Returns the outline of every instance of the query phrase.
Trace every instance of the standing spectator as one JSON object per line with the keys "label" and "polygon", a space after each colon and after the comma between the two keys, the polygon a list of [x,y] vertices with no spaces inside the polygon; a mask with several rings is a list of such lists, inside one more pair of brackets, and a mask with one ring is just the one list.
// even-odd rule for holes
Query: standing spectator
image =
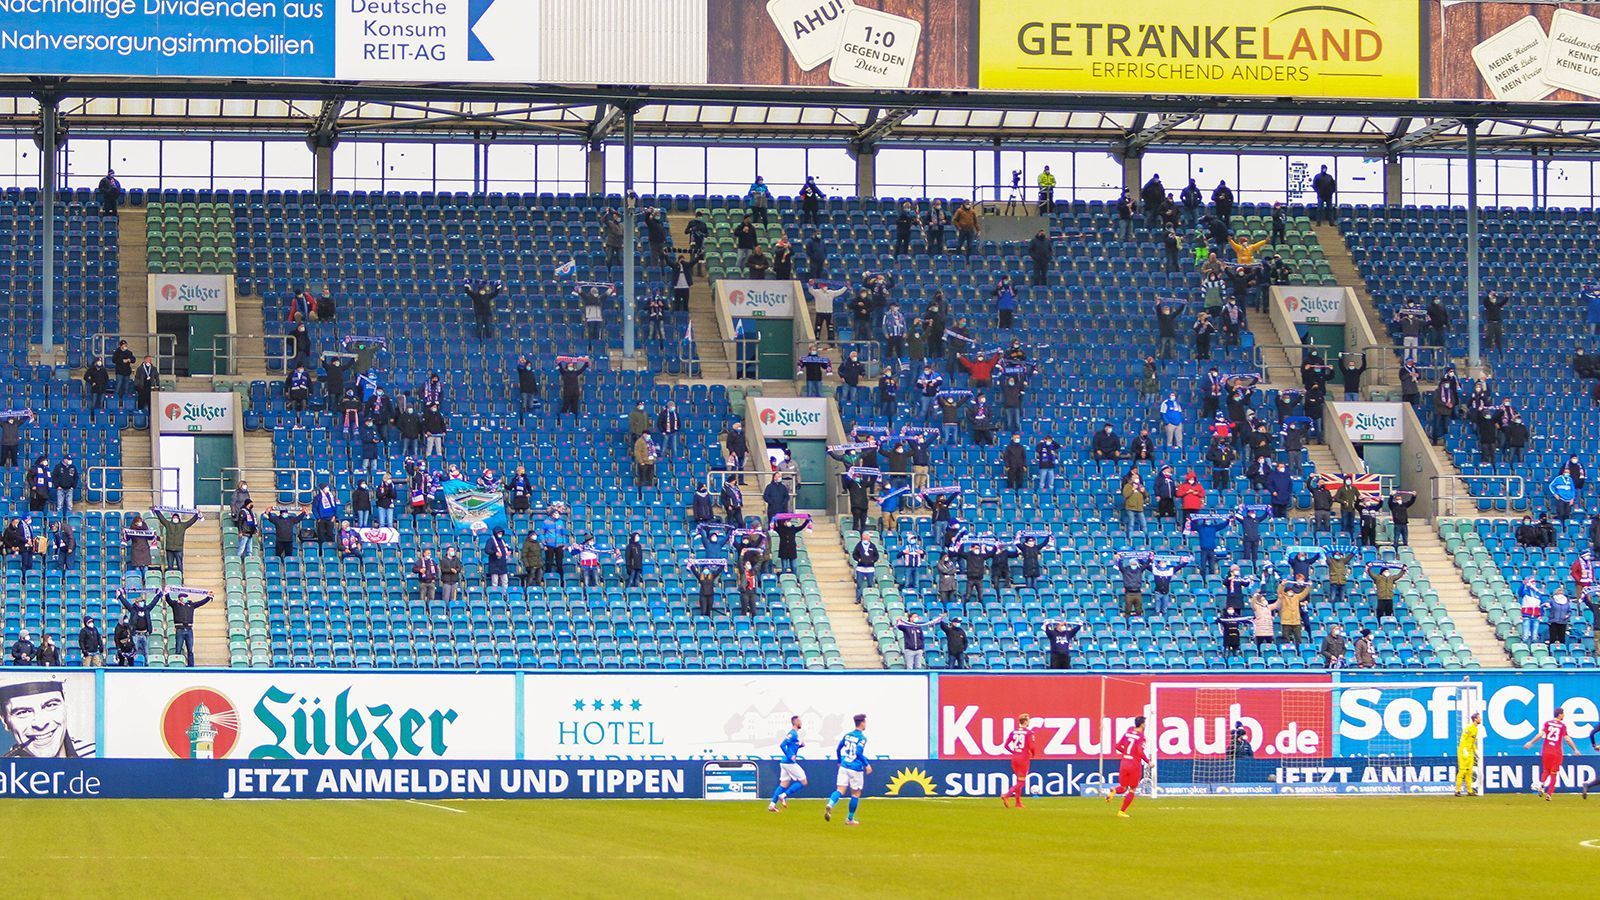
{"label": "standing spectator", "polygon": [[969,642],[961,618],[949,618],[939,624],[946,641],[946,649],[947,667],[953,669],[964,669],[968,668],[965,656]]}
{"label": "standing spectator", "polygon": [[1077,636],[1083,628],[1083,622],[1069,622],[1063,619],[1047,620],[1042,626],[1049,644],[1048,667],[1053,670],[1067,670],[1071,668],[1071,659]]}
{"label": "standing spectator", "polygon": [[108,169],[107,174],[97,183],[96,194],[100,202],[100,215],[105,216],[118,216],[118,206],[124,192],[113,170]]}
{"label": "standing spectator", "polygon": [[1324,164],[1317,175],[1312,178],[1311,186],[1317,198],[1317,202],[1312,211],[1311,218],[1314,224],[1324,224],[1331,225],[1335,223],[1334,199],[1337,188],[1335,177],[1328,172],[1328,167]]}
{"label": "standing spectator", "polygon": [[141,661],[148,661],[148,640],[152,631],[152,620],[150,614],[161,598],[157,592],[151,591],[147,600],[141,602],[136,596],[146,593],[140,589],[135,591],[135,599],[129,599],[126,592],[119,592],[118,597],[119,603],[125,611],[131,633],[134,652]]}
{"label": "standing spectator", "polygon": [[129,615],[125,612],[119,619],[118,623],[113,632],[113,643],[116,649],[116,663],[118,667],[131,667],[135,664],[136,654],[136,648]]}
{"label": "standing spectator", "polygon": [[913,613],[897,618],[892,625],[901,635],[906,670],[926,669],[925,656],[925,629],[938,626],[945,620],[943,615],[924,621],[918,613]]}
{"label": "standing spectator", "polygon": [[[639,532],[634,531],[630,535],[623,552],[623,558],[625,574],[624,588],[643,587],[644,549]],[[523,552],[525,563],[528,553],[528,545],[525,543]]]}
{"label": "standing spectator", "polygon": [[1548,629],[1547,642],[1552,645],[1566,643],[1567,634],[1574,612],[1574,605],[1563,589],[1558,588],[1543,607]]}
{"label": "standing spectator", "polygon": [[79,471],[69,451],[65,453],[62,459],[55,467],[50,478],[54,491],[54,510],[57,515],[63,518],[71,514],[73,497],[79,482]]}
{"label": "standing spectator", "polygon": [[854,565],[856,588],[856,602],[864,606],[864,597],[866,589],[876,587],[876,568],[881,555],[871,532],[863,532],[851,552],[851,559]]}
{"label": "standing spectator", "polygon": [[160,387],[160,376],[151,356],[146,356],[143,361],[134,372],[133,379],[133,386],[137,411],[148,413],[151,405],[153,392]]}
{"label": "standing spectator", "polygon": [[1213,192],[1211,197],[1216,217],[1225,226],[1231,226],[1231,216],[1233,211],[1235,200],[1233,192],[1226,184],[1226,180],[1221,180]]}
{"label": "standing spectator", "polygon": [[490,340],[494,335],[494,302],[503,289],[503,282],[478,279],[465,282],[463,289],[471,302],[473,312],[476,335],[479,340]]}
{"label": "standing spectator", "polygon": [[1441,299],[1436,297],[1431,300],[1426,309],[1431,335],[1432,344],[1436,347],[1446,347],[1446,338],[1450,322],[1450,316]]}
{"label": "standing spectator", "polygon": [[53,469],[46,455],[39,455],[28,472],[27,493],[30,512],[45,512],[49,507],[53,499]]}
{"label": "standing spectator", "polygon": [[621,213],[614,209],[607,209],[601,215],[601,221],[603,229],[602,245],[604,252],[605,266],[620,266],[624,234],[623,219]]}
{"label": "standing spectator", "polygon": [[201,514],[196,510],[186,518],[181,514],[176,513],[169,515],[164,509],[154,510],[157,522],[162,526],[162,541],[165,551],[165,569],[182,571],[184,567],[184,549],[187,530],[201,520]]}
{"label": "standing spectator", "polygon": [[237,530],[236,553],[237,558],[243,559],[251,554],[253,543],[259,527],[252,500],[247,497],[233,515],[234,523]]}
{"label": "standing spectator", "polygon": [[541,586],[543,579],[544,553],[535,531],[529,530],[520,547],[519,555],[521,566],[519,574],[520,585],[525,590],[530,586]]}
{"label": "standing spectator", "polygon": [[1521,636],[1524,643],[1531,645],[1538,640],[1538,627],[1545,602],[1545,594],[1536,576],[1530,574],[1518,588],[1517,594],[1522,620]]}
{"label": "standing spectator", "polygon": [[813,176],[808,175],[799,193],[802,210],[801,222],[813,226],[821,225],[820,208],[825,196],[816,183]]}
{"label": "standing spectator", "polygon": [[1144,210],[1146,225],[1151,228],[1158,227],[1160,220],[1160,215],[1166,196],[1166,190],[1158,174],[1153,174],[1142,187],[1140,193],[1140,200]]}
{"label": "standing spectator", "polygon": [[1203,194],[1192,177],[1182,190],[1179,197],[1184,214],[1184,219],[1187,226],[1193,228],[1197,223],[1200,210],[1203,204]]}
{"label": "standing spectator", "polygon": [[304,507],[298,510],[287,510],[273,509],[263,518],[274,527],[274,555],[279,558],[289,558],[295,556],[295,545],[299,524],[308,517]]}
{"label": "standing spectator", "polygon": [[311,509],[317,544],[326,544],[332,542],[334,537],[334,526],[339,510],[339,502],[328,484],[322,483],[314,494]]}
{"label": "standing spectator", "polygon": [[757,248],[758,240],[758,233],[752,221],[751,216],[745,215],[739,225],[734,228],[733,235],[736,251],[736,266],[741,271],[745,269],[750,254]]}
{"label": "standing spectator", "polygon": [[1392,516],[1393,545],[1397,548],[1402,545],[1409,545],[1409,509],[1415,504],[1417,497],[1416,493],[1411,491],[1395,491],[1388,497],[1387,504]]}
{"label": "standing spectator", "polygon": [[558,505],[552,505],[538,525],[538,530],[540,542],[544,549],[544,570],[546,578],[553,573],[557,575],[559,584],[565,588],[565,555],[569,540],[569,533],[565,518],[565,507]]}
{"label": "standing spectator", "polygon": [[418,601],[421,606],[426,607],[433,602],[439,577],[439,568],[438,563],[434,558],[432,549],[423,548],[411,570],[418,583]]}
{"label": "standing spectator", "polygon": [[[807,278],[814,280],[827,279],[827,250],[826,245],[819,233],[814,231],[804,246],[807,262]],[[819,332],[817,337],[825,337]]]}
{"label": "standing spectator", "polygon": [[774,472],[768,485],[763,489],[762,496],[768,512],[768,520],[770,526],[775,517],[789,512],[791,492],[778,473]]}
{"label": "standing spectator", "polygon": [[62,516],[52,528],[50,539],[51,547],[56,556],[58,568],[64,573],[72,568],[74,555],[77,548],[77,539],[70,519]]}
{"label": "standing spectator", "polygon": [[763,247],[758,245],[751,252],[746,259],[746,274],[749,279],[756,280],[765,280],[771,268],[771,259],[767,256]]}
{"label": "standing spectator", "polygon": [[1483,302],[1483,316],[1486,334],[1486,342],[1493,350],[1504,350],[1503,331],[1504,312],[1511,300],[1497,291],[1489,291]]}
{"label": "standing spectator", "polygon": [[561,391],[560,417],[570,414],[576,417],[582,415],[583,385],[584,374],[590,369],[591,361],[586,357],[559,357],[557,363],[557,368],[560,379]]}
{"label": "standing spectator", "polygon": [[770,191],[762,176],[757,175],[747,192],[747,200],[751,214],[759,224],[764,226],[768,224],[768,211],[772,198]]}
{"label": "standing spectator", "polygon": [[127,563],[129,572],[137,572],[141,579],[151,564],[151,547],[156,535],[140,515],[135,514],[133,519],[123,531],[122,536],[127,545]]}
{"label": "standing spectator", "polygon": [[982,229],[980,220],[970,201],[964,201],[952,217],[952,222],[957,232],[957,250],[963,251],[964,255],[969,258],[980,234]]}
{"label": "standing spectator", "polygon": [[909,201],[904,201],[901,206],[895,222],[895,238],[891,254],[896,257],[909,255],[913,230],[919,227],[920,221],[914,209]]}
{"label": "standing spectator", "polygon": [[1363,628],[1355,645],[1356,667],[1361,668],[1375,668],[1377,663],[1372,630],[1368,628]]}
{"label": "standing spectator", "polygon": [[745,562],[739,569],[737,581],[740,599],[741,614],[747,616],[755,616],[757,608],[757,601],[760,585],[760,578],[755,562]]}
{"label": "standing spectator", "polygon": [[193,631],[195,610],[209,603],[214,597],[208,592],[193,592],[185,588],[168,587],[161,589],[157,596],[165,601],[170,611],[176,645],[174,652],[180,652],[184,655],[187,667],[194,667],[194,635]]}
{"label": "standing spectator", "polygon": [[93,618],[87,615],[82,618],[82,626],[78,635],[78,644],[84,667],[95,668],[102,667],[104,663],[104,640]]}
{"label": "standing spectator", "polygon": [[489,587],[508,588],[512,551],[503,528],[496,528],[490,538],[485,542],[484,549],[486,560],[486,574]]}
{"label": "standing spectator", "polygon": [[447,546],[438,562],[440,600],[447,606],[453,602],[463,577],[464,564],[455,546]]}
{"label": "standing spectator", "polygon": [[1324,638],[1320,650],[1320,655],[1324,666],[1331,669],[1339,668],[1343,666],[1346,653],[1346,641],[1342,624],[1335,623],[1330,626],[1328,634]]}
{"label": "standing spectator", "polygon": [[94,357],[86,369],[83,376],[85,399],[88,405],[91,421],[95,420],[97,412],[104,408],[105,398],[110,389],[110,375],[100,357]]}
{"label": "standing spectator", "polygon": [[1036,287],[1046,287],[1049,267],[1053,257],[1053,253],[1050,240],[1045,230],[1040,229],[1029,243],[1028,250],[1029,257],[1032,262],[1032,285]]}
{"label": "standing spectator", "polygon": [[113,371],[115,378],[114,396],[120,407],[125,396],[132,392],[132,377],[137,359],[130,349],[126,340],[120,340],[117,347],[112,356]]}
{"label": "standing spectator", "polygon": [[1407,565],[1380,561],[1374,561],[1366,565],[1365,570],[1368,576],[1373,581],[1375,598],[1374,615],[1377,619],[1395,618],[1394,599],[1398,584],[1408,570]]}
{"label": "standing spectator", "polygon": [[1002,452],[1002,465],[1007,485],[1010,490],[1020,492],[1026,487],[1028,478],[1028,466],[1027,449],[1022,443],[1021,434],[1013,434],[1010,442]]}
{"label": "standing spectator", "polygon": [[641,493],[646,488],[653,488],[656,484],[656,467],[659,457],[658,447],[647,429],[635,442],[632,448],[632,454],[635,465],[636,489]]}
{"label": "standing spectator", "polygon": [[1179,256],[1181,248],[1181,238],[1175,228],[1169,226],[1164,230],[1163,243],[1167,261],[1168,271],[1176,273],[1180,271]]}
{"label": "standing spectator", "polygon": [[931,255],[941,255],[945,253],[945,240],[949,219],[943,206],[943,200],[935,198],[931,202],[929,211],[923,217],[922,224],[927,244],[927,252]]}

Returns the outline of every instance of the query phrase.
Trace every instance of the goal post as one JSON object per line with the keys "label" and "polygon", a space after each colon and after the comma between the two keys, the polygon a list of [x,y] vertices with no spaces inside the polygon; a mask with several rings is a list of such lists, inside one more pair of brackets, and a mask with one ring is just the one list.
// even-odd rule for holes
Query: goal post
{"label": "goal post", "polygon": [[[1254,795],[1424,794],[1454,792],[1457,784],[1457,749],[1472,714],[1484,711],[1483,683],[1467,679],[1451,681],[1358,682],[1334,683],[1308,681],[1158,681],[1151,684],[1145,739],[1151,761],[1147,776],[1152,795]],[[1483,790],[1484,763],[1480,728],[1470,784],[1478,794]]]}

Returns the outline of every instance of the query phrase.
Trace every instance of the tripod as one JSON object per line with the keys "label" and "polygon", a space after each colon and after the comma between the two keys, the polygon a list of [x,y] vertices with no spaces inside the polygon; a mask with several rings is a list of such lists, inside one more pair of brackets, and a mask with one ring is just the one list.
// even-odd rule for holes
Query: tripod
{"label": "tripod", "polygon": [[1005,207],[1005,216],[1013,216],[1017,214],[1016,210],[1019,204],[1025,206],[1020,187],[1013,183],[1008,195]]}

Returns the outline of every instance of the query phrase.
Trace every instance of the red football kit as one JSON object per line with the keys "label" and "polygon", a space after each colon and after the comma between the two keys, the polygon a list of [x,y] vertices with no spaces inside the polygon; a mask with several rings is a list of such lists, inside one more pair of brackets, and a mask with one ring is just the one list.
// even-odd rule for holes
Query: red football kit
{"label": "red football kit", "polygon": [[[1130,729],[1114,744],[1114,749],[1121,757],[1118,780],[1114,793],[1124,795],[1120,810],[1125,814],[1133,801],[1142,778],[1145,759],[1145,737],[1144,732]],[[1108,793],[1108,802],[1114,794]]]}
{"label": "red football kit", "polygon": [[1565,722],[1557,719],[1550,719],[1541,726],[1540,733],[1542,738],[1541,755],[1541,779],[1544,784],[1544,793],[1552,793],[1564,756],[1564,744],[1568,730]]}
{"label": "red football kit", "polygon": [[1002,796],[1003,801],[1015,797],[1018,809],[1022,807],[1022,800],[1032,759],[1037,753],[1032,729],[1018,726],[1008,735],[1004,747],[1011,755],[1011,763],[1015,781],[1011,789]]}

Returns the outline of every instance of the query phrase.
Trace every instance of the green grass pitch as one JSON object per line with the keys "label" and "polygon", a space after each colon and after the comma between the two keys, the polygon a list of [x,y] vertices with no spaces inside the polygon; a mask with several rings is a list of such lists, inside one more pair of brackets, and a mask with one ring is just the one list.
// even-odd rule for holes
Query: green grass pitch
{"label": "green grass pitch", "polygon": [[1136,801],[1131,820],[1118,820],[1099,799],[1039,799],[1020,812],[1003,808],[998,800],[866,799],[858,829],[822,821],[820,799],[799,798],[782,814],[768,814],[762,803],[677,801],[439,801],[432,805],[399,801],[7,801],[0,804],[5,851],[0,867],[12,889],[59,897],[734,897],[797,896],[957,898],[1040,896],[1139,897],[1500,897],[1579,892],[1600,859],[1600,824],[1600,800],[1560,794],[1553,803],[1520,795],[1484,798],[1170,799]]}

